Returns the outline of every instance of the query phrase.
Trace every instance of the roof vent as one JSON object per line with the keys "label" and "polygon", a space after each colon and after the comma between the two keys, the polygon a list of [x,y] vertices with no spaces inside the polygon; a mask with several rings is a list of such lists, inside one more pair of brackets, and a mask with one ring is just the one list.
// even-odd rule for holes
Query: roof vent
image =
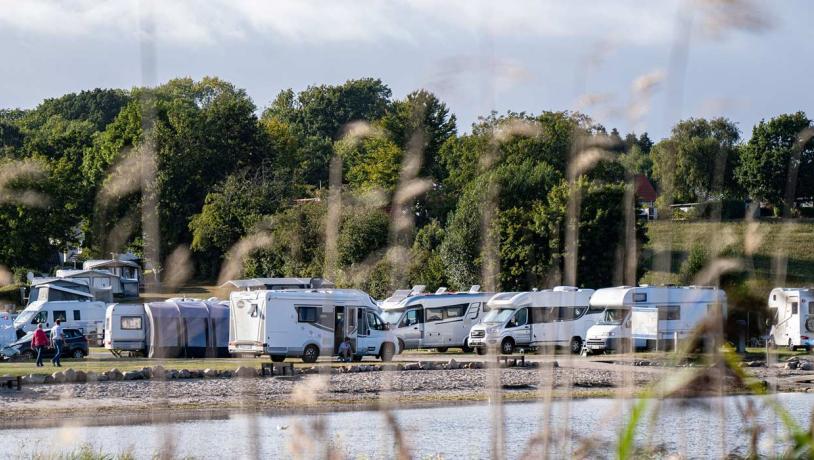
{"label": "roof vent", "polygon": [[469,290],[470,293],[475,293],[480,292],[481,286],[479,285],[472,285]]}
{"label": "roof vent", "polygon": [[574,292],[578,290],[578,288],[577,287],[569,286],[555,286],[552,290],[556,292]]}
{"label": "roof vent", "polygon": [[426,287],[425,285],[414,285],[410,292],[410,295],[417,295],[423,293]]}
{"label": "roof vent", "polygon": [[446,287],[439,287],[435,293],[436,294],[442,294],[448,291]]}

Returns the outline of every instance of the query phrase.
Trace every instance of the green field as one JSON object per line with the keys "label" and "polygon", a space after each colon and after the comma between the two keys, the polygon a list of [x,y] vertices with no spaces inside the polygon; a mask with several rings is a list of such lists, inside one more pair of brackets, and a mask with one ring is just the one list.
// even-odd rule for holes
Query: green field
{"label": "green field", "polygon": [[750,283],[763,288],[770,286],[808,286],[814,284],[814,220],[770,220],[766,219],[750,224],[743,221],[707,222],[655,221],[647,224],[648,242],[645,247],[645,254],[650,266],[650,271],[641,282],[676,282],[680,267],[694,245],[699,244],[706,248],[711,257],[732,257],[740,260]]}

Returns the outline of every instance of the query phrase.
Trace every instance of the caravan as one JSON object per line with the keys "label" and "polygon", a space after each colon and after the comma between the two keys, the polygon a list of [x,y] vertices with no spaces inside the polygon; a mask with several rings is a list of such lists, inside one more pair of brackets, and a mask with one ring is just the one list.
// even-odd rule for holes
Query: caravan
{"label": "caravan", "polygon": [[568,347],[571,352],[578,353],[582,347],[587,331],[599,318],[601,311],[589,308],[589,300],[594,290],[566,286],[558,286],[551,289],[541,291],[500,293],[494,296],[487,304],[488,312],[481,323],[472,327],[468,344],[475,347],[478,354],[485,354],[488,348],[493,347],[499,349],[500,353],[511,354],[516,348],[535,349],[548,346]]}
{"label": "caravan", "polygon": [[228,343],[229,309],[223,302],[188,299],[170,299],[166,301],[141,304],[113,304],[108,307],[106,313],[104,346],[116,356],[120,356],[123,352],[143,354],[148,357],[169,358],[196,357],[228,357]]}
{"label": "caravan", "polygon": [[378,314],[378,307],[370,296],[358,290],[332,289],[313,289],[303,290],[293,289],[289,290],[262,290],[233,292],[230,297],[229,351],[234,354],[257,355],[267,354],[276,362],[282,361],[287,357],[301,357],[304,362],[314,363],[320,355],[330,356],[337,353],[338,347],[345,337],[350,338],[355,360],[359,360],[364,356],[376,356],[388,362],[398,350],[396,336]]}
{"label": "caravan", "polygon": [[479,292],[479,286],[474,286],[467,292],[451,293],[442,288],[432,294],[423,292],[424,286],[416,286],[411,290],[398,290],[390,297],[380,304],[383,319],[390,324],[398,338],[400,349],[435,348],[440,352],[444,352],[451,347],[461,347],[465,352],[472,351],[468,344],[470,328],[484,317],[486,303],[495,293]]}
{"label": "caravan", "polygon": [[769,336],[769,342],[771,346],[786,346],[791,350],[795,350],[799,347],[810,351],[814,342],[814,291],[804,288],[774,288],[770,294],[768,304],[772,326]]}
{"label": "caravan", "polygon": [[673,347],[675,343],[690,336],[696,326],[711,315],[720,313],[722,317],[726,317],[727,301],[725,292],[717,288],[693,286],[682,287],[670,286],[645,286],[637,287],[624,286],[597,290],[591,299],[592,308],[604,309],[602,320],[588,331],[588,338],[585,349],[586,353],[598,353],[612,351],[632,351],[642,349],[662,349]]}
{"label": "caravan", "polygon": [[14,328],[23,333],[35,330],[38,324],[42,323],[45,328],[51,327],[57,319],[61,320],[64,328],[77,328],[90,339],[94,339],[104,323],[106,303],[99,301],[95,301],[87,285],[79,283],[73,283],[66,280],[54,280],[32,286],[28,305],[14,321]]}

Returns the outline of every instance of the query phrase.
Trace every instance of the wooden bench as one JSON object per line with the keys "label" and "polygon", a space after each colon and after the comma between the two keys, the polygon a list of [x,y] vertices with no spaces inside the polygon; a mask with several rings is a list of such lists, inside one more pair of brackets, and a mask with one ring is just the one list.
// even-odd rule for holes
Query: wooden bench
{"label": "wooden bench", "polygon": [[497,355],[497,362],[500,363],[501,361],[506,365],[508,365],[508,360],[515,360],[515,366],[519,365],[524,368],[525,364],[525,355],[521,354],[522,355]]}
{"label": "wooden bench", "polygon": [[18,391],[21,390],[21,376],[14,377],[10,376],[2,376],[0,379],[0,387],[6,387],[12,389],[16,384],[16,388]]}

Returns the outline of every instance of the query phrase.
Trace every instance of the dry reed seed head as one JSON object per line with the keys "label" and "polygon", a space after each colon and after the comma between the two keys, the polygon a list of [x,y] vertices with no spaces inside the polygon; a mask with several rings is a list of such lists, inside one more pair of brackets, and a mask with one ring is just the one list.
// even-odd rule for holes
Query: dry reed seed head
{"label": "dry reed seed head", "polygon": [[601,161],[614,161],[615,159],[612,153],[604,149],[596,147],[592,147],[578,153],[578,154],[570,160],[568,167],[568,176],[571,181],[584,174],[596,166]]}
{"label": "dry reed seed head", "polygon": [[0,204],[19,204],[23,206],[35,208],[44,208],[49,206],[51,202],[50,197],[46,194],[34,190],[26,189],[20,189],[16,184],[17,182],[42,180],[47,176],[47,172],[39,162],[29,159],[23,160],[15,160],[7,161],[0,165]]}
{"label": "dry reed seed head", "polygon": [[714,39],[721,39],[728,31],[743,31],[753,33],[761,33],[774,28],[775,21],[762,4],[749,0],[694,0],[691,5],[698,14],[700,21],[699,26],[702,34]]}
{"label": "dry reed seed head", "polygon": [[273,241],[271,235],[265,232],[261,232],[248,235],[242,238],[230,248],[221,267],[218,284],[221,285],[230,280],[239,278],[242,274],[243,270],[243,264],[246,257],[256,250],[265,248],[271,245]]}
{"label": "dry reed seed head", "polygon": [[631,99],[626,111],[627,117],[631,125],[634,132],[643,130],[640,125],[641,121],[650,109],[650,102],[653,94],[666,76],[666,72],[660,68],[639,76],[633,80],[631,87]]}
{"label": "dry reed seed head", "polygon": [[193,267],[190,250],[187,246],[183,244],[176,247],[174,251],[167,257],[166,264],[166,268],[163,274],[163,282],[166,287],[173,289],[177,288],[181,286],[193,276]]}
{"label": "dry reed seed head", "polygon": [[377,138],[384,137],[386,134],[382,128],[361,120],[346,123],[341,129],[340,142],[347,142],[351,145],[354,145],[362,140],[366,138]]}
{"label": "dry reed seed head", "polygon": [[9,271],[7,267],[3,265],[0,265],[0,287],[12,284],[14,280],[13,279],[13,274]]}
{"label": "dry reed seed head", "polygon": [[535,120],[531,120],[515,118],[511,118],[504,121],[498,125],[494,132],[494,139],[500,143],[505,142],[516,136],[521,137],[536,137],[542,135],[543,131],[541,124]]}
{"label": "dry reed seed head", "polygon": [[123,197],[137,191],[145,192],[155,179],[156,169],[156,160],[155,153],[147,144],[134,148],[126,148],[121,151],[117,160],[110,166],[102,187],[97,196],[97,205],[105,207]]}
{"label": "dry reed seed head", "polygon": [[328,389],[330,382],[330,377],[321,375],[309,375],[301,382],[295,385],[291,393],[291,399],[295,404],[311,405],[316,404],[320,398]]}

